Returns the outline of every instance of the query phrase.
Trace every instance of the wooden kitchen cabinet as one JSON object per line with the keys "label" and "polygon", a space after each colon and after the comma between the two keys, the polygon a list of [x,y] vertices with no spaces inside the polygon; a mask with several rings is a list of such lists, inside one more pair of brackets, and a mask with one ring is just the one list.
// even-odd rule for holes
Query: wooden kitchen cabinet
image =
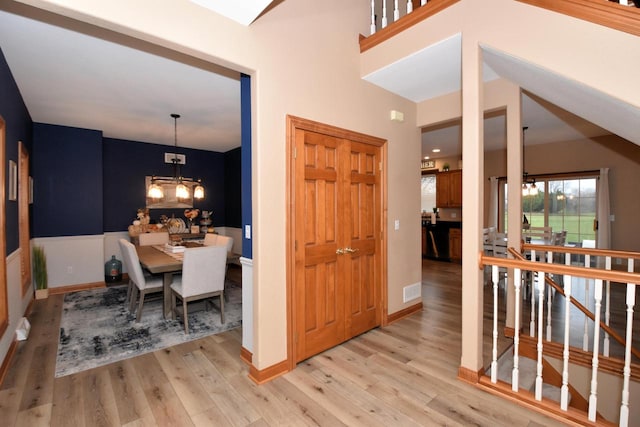
{"label": "wooden kitchen cabinet", "polygon": [[454,171],[439,172],[436,177],[436,205],[440,208],[462,208],[462,170],[452,170]]}
{"label": "wooden kitchen cabinet", "polygon": [[458,262],[462,261],[462,236],[461,229],[457,228],[451,228],[449,231],[449,245],[450,257],[451,261]]}

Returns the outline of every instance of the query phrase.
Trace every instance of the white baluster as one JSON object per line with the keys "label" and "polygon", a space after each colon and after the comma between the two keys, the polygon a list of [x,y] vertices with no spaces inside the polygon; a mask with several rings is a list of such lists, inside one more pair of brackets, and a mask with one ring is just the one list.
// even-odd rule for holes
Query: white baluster
{"label": "white baluster", "polygon": [[[551,341],[552,327],[551,323],[552,317],[551,308],[552,310],[552,302],[553,288],[549,287],[549,291],[547,295],[547,318],[546,337],[547,341]],[[547,254],[547,263],[553,263],[553,254],[550,250]]]}
{"label": "white baluster", "polygon": [[570,328],[571,294],[571,277],[565,274],[564,279],[565,305],[564,336],[563,361],[561,396],[561,410],[568,411],[569,395],[569,390],[568,386],[569,382],[569,360],[570,354],[569,350]]}
{"label": "white baluster", "polygon": [[498,335],[498,293],[499,271],[499,267],[494,265],[492,269],[493,297],[493,336],[492,351],[491,374],[491,383],[497,383],[497,374],[498,368],[497,361],[498,351],[497,347]]}
{"label": "white baluster", "polygon": [[375,34],[376,30],[376,26],[375,5],[375,0],[371,0],[371,18],[370,35]]}
{"label": "white baluster", "polygon": [[387,25],[388,24],[387,15],[386,0],[383,0],[382,11],[382,28],[385,28]]}
{"label": "white baluster", "polygon": [[[531,280],[531,303],[530,326],[530,336],[533,337],[535,336],[535,316],[536,318],[535,311],[536,302],[535,287],[536,283],[535,282],[535,272],[530,270]],[[535,250],[531,250],[531,260],[535,262],[536,261]]]}
{"label": "white baluster", "polygon": [[[619,425],[624,427],[628,426],[629,414],[629,386],[631,371],[630,365],[631,361],[631,353],[633,330],[633,321],[635,298],[635,291],[636,285],[628,282],[627,287],[626,303],[627,307],[626,337],[625,354],[625,362],[623,372],[623,386],[620,413]],[[629,272],[633,272],[633,260],[629,259]]]}
{"label": "white baluster", "polygon": [[542,376],[543,368],[542,360],[543,354],[543,315],[544,293],[545,288],[544,283],[544,272],[539,270],[537,278],[537,284],[539,300],[538,325],[537,357],[537,365],[535,385],[535,399],[541,402],[542,396],[543,380]]}
{"label": "white baluster", "polygon": [[[589,347],[589,336],[588,325],[589,319],[586,315],[584,318],[583,347],[583,351],[588,351]],[[589,301],[589,297],[590,279],[584,278],[585,288],[585,305],[588,309],[590,306]],[[590,255],[586,253],[585,258],[585,268],[590,268],[591,263],[590,260]]]}
{"label": "white baluster", "polygon": [[407,6],[407,14],[411,13],[413,10],[413,5],[411,0],[408,0],[407,3],[406,8]]}
{"label": "white baluster", "polygon": [[512,391],[517,392],[519,388],[519,342],[520,316],[520,294],[522,279],[522,273],[520,269],[516,268],[514,271],[514,279],[515,297],[516,305],[515,303],[514,346],[513,366],[512,375]]}
{"label": "white baluster", "polygon": [[594,315],[595,313],[594,326],[593,353],[592,362],[592,369],[591,390],[589,400],[588,420],[595,422],[596,420],[597,404],[597,388],[598,384],[597,379],[598,371],[599,343],[600,321],[600,314],[602,297],[603,283],[602,279],[596,279],[595,282],[594,296],[595,302]]}
{"label": "white baluster", "polygon": [[[607,280],[606,282],[605,304],[605,325],[610,327],[610,302],[611,294],[610,292],[611,288],[610,281]],[[610,343],[609,335],[605,330],[604,334],[603,351],[603,355],[609,357]],[[605,259],[605,270],[611,270],[611,256],[607,256]]]}
{"label": "white baluster", "polygon": [[398,0],[395,0],[394,3],[394,22],[397,21],[398,21],[400,12],[399,9]]}

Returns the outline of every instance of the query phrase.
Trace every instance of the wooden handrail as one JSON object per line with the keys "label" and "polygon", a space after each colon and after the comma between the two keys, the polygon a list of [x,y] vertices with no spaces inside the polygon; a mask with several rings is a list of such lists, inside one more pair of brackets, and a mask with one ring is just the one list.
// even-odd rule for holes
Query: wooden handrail
{"label": "wooden handrail", "polygon": [[[600,320],[600,327],[606,332],[615,340],[624,347],[626,347],[626,340],[622,337],[614,330],[603,322]],[[588,309],[572,296],[570,296],[570,302],[595,323],[595,315]],[[559,293],[566,298],[566,295],[563,288],[551,278],[545,274],[545,282],[554,288]],[[508,251],[517,259],[526,260],[522,255],[512,248]],[[640,359],[640,351],[631,346],[631,351],[633,355]]]}
{"label": "wooden handrail", "polygon": [[541,245],[521,242],[521,252],[524,252],[528,250],[534,250],[537,252],[546,252],[550,251],[556,253],[569,253],[579,255],[601,256],[605,257],[609,256],[613,258],[631,258],[640,260],[640,252],[624,251],[608,249],[588,248],[565,246],[545,245]]}
{"label": "wooden handrail", "polygon": [[402,32],[414,25],[432,16],[461,0],[431,0],[424,5],[419,7],[412,12],[402,17],[397,21],[390,24],[386,27],[369,36],[360,35],[360,53],[364,52]]}
{"label": "wooden handrail", "polygon": [[[481,270],[487,265],[494,265],[507,268],[517,268],[522,270],[535,271],[541,271],[548,273],[563,275],[567,274],[576,277],[601,279],[621,283],[630,283],[636,285],[640,284],[640,274],[620,271],[607,270],[595,268],[588,268],[547,263],[528,261],[523,261],[514,259],[489,256],[480,251],[479,256],[479,269]],[[538,244],[537,247],[543,247]]]}
{"label": "wooden handrail", "polygon": [[563,14],[621,31],[634,35],[640,36],[640,9],[633,7],[625,6],[607,1],[597,0],[517,0],[517,1]]}

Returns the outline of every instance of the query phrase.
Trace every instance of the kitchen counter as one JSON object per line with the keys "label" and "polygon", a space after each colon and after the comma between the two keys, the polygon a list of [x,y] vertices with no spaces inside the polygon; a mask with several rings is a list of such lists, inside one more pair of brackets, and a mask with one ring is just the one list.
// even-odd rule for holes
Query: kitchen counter
{"label": "kitchen counter", "polygon": [[437,220],[435,224],[432,224],[429,218],[422,218],[422,256],[425,258],[443,261],[451,261],[450,240],[450,229],[461,229],[461,221],[443,221]]}

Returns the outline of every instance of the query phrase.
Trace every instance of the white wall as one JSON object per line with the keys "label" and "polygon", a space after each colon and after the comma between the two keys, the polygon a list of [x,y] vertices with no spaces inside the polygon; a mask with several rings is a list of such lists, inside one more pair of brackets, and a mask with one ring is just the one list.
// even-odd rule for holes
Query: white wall
{"label": "white wall", "polygon": [[90,235],[86,236],[54,237],[32,239],[32,245],[38,245],[44,247],[47,260],[48,282],[49,288],[53,288],[81,284],[92,283],[104,281],[104,235]]}
{"label": "white wall", "polygon": [[20,256],[21,252],[19,248],[6,258],[7,272],[7,284],[8,318],[9,324],[7,330],[0,339],[0,364],[4,360],[11,345],[15,338],[15,331],[19,322],[33,297],[33,291],[28,291],[24,297],[21,295],[20,270]]}

